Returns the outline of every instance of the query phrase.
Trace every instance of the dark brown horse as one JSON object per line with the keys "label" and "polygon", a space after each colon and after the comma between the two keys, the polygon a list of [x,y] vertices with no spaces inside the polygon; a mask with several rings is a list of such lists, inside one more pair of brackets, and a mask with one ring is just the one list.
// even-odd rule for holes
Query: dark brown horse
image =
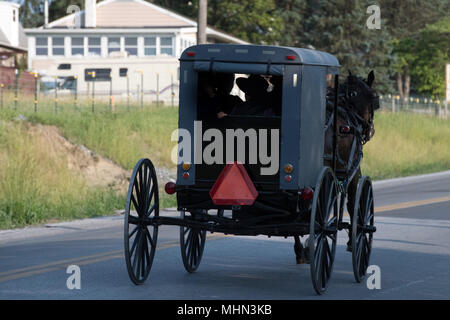
{"label": "dark brown horse", "polygon": [[[369,141],[373,136],[375,131],[373,122],[374,116],[374,111],[379,108],[379,102],[378,97],[372,86],[375,78],[372,70],[366,79],[355,76],[350,73],[345,82],[339,85],[338,92],[338,106],[337,125],[338,129],[337,144],[336,167],[336,175],[339,180],[344,181],[344,185],[347,186],[347,208],[351,218],[353,215],[354,204],[359,180],[361,176],[361,171],[359,166],[362,155],[362,151],[363,145]],[[335,96],[335,92],[334,88],[329,88],[327,99],[327,126],[325,134],[325,140],[324,155],[325,153],[324,165],[333,168],[333,141],[334,123],[333,119],[334,115],[333,110]],[[294,248],[297,256],[297,263],[305,263],[305,256],[308,250],[303,250],[299,237],[295,237],[295,244]],[[347,244],[347,250],[351,251],[351,238]]]}

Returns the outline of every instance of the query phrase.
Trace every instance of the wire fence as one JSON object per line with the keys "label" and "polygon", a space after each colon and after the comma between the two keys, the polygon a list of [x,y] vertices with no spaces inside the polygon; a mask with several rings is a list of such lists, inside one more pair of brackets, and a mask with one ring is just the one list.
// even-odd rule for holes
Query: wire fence
{"label": "wire fence", "polygon": [[391,111],[392,112],[408,112],[428,115],[446,119],[449,119],[448,103],[437,99],[433,99],[428,97],[413,97],[402,99],[397,95],[387,95],[385,96],[380,96],[380,105],[382,109]]}
{"label": "wire fence", "polygon": [[[161,76],[157,73],[151,81],[144,82],[144,73],[142,72],[130,81],[129,75],[115,79],[108,74],[107,78],[91,73],[89,79],[80,79],[76,76],[45,78],[35,73],[19,73],[11,71],[0,73],[0,110],[11,110],[25,112],[52,112],[56,113],[67,111],[103,111],[118,112],[143,109],[153,106],[178,106],[178,91],[179,87],[173,75],[164,75],[165,83],[161,83]],[[380,97],[380,108],[394,112],[411,112],[449,119],[448,103],[439,100],[426,97],[413,97],[402,99],[395,95],[384,95]]]}
{"label": "wire fence", "polygon": [[50,81],[48,77],[44,78],[35,73],[17,73],[14,75],[0,76],[0,110],[11,110],[25,112],[52,112],[56,113],[67,111],[104,111],[117,112],[144,109],[150,106],[177,106],[179,85],[174,80],[173,74],[166,78],[166,83],[160,84],[160,75],[156,73],[153,83],[145,83],[143,73],[139,79],[133,79],[134,89],[130,84],[130,77],[126,76],[116,79],[110,76],[106,79],[98,79],[94,73],[89,81],[81,80],[76,76],[52,77]]}

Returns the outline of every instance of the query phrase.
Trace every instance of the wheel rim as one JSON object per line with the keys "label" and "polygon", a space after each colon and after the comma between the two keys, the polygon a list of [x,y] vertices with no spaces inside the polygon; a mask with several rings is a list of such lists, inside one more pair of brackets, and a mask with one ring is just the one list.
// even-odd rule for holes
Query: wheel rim
{"label": "wheel rim", "polygon": [[338,210],[336,180],[330,168],[325,168],[322,172],[318,183],[316,186],[311,213],[310,228],[310,234],[308,239],[308,243],[310,255],[310,267],[312,280],[315,291],[320,294],[326,291],[332,273],[335,257],[337,239],[338,223]]}
{"label": "wheel rim", "polygon": [[374,221],[374,214],[373,191],[371,182],[368,178],[364,178],[360,183],[355,201],[355,207],[352,222],[352,258],[354,275],[357,282],[361,282],[364,277],[365,277],[367,268],[369,265],[372,248],[373,231]]}
{"label": "wheel rim", "polygon": [[[187,271],[191,273],[197,270],[197,269],[200,264],[202,257],[206,240],[206,231],[195,228],[186,227],[180,226],[180,244],[182,259],[184,266]],[[180,215],[181,219],[185,219],[185,212],[186,211],[182,210]]]}
{"label": "wheel rim", "polygon": [[150,160],[146,159],[141,159],[137,164],[132,175],[128,192],[126,206],[124,224],[124,241],[125,257],[128,273],[133,283],[138,284],[142,284],[148,277],[152,264],[156,248],[158,231],[158,227],[147,223],[149,219],[159,216],[159,200],[157,179],[154,167]]}

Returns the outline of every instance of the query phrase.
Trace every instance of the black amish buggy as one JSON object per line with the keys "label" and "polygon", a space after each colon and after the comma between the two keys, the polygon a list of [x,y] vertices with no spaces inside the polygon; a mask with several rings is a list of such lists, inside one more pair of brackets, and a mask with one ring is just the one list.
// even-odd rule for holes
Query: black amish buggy
{"label": "black amish buggy", "polygon": [[[124,230],[125,258],[130,278],[136,284],[144,283],[149,274],[155,254],[159,225],[179,225],[182,261],[187,272],[194,272],[200,264],[208,231],[236,235],[259,235],[292,237],[296,239],[296,256],[304,255],[310,265],[313,286],[318,294],[326,292],[334,264],[338,231],[346,229],[351,239],[353,267],[356,281],[360,282],[365,275],[370,256],[374,226],[374,207],[371,180],[367,176],[360,179],[354,202],[354,214],[349,223],[343,221],[344,207],[348,184],[359,168],[363,149],[354,147],[352,153],[356,155],[345,171],[337,170],[337,145],[340,131],[348,131],[349,127],[338,128],[336,117],[327,117],[327,105],[331,105],[332,113],[338,114],[339,62],[333,55],[315,50],[274,46],[210,44],[190,47],[181,54],[180,63],[179,149],[176,183],[170,182],[164,187],[167,193],[176,195],[180,218],[159,216],[158,182],[153,163],[148,159],[141,159],[137,164],[131,177],[126,206]],[[215,79],[226,74],[242,78],[258,76],[266,81],[267,87],[260,91],[258,102],[275,111],[244,115],[237,112],[219,115],[217,107],[221,99],[207,99],[206,107],[215,110],[210,117],[202,118],[199,111],[203,92],[217,90]],[[331,154],[324,154],[325,132],[330,120],[333,125]],[[304,249],[298,238],[308,235]],[[328,91],[334,91],[333,101],[326,100]]]}

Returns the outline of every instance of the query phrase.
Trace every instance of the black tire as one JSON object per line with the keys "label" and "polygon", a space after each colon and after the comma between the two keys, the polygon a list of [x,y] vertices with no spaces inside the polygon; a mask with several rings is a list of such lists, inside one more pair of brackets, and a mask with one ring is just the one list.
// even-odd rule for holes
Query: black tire
{"label": "black tire", "polygon": [[325,167],[320,174],[315,189],[311,212],[310,228],[310,232],[307,245],[309,249],[310,268],[313,286],[315,290],[318,294],[323,294],[327,289],[332,273],[335,257],[337,240],[338,224],[338,203],[337,199],[338,193],[336,179],[332,171],[329,167]]}
{"label": "black tire", "polygon": [[[195,272],[200,264],[202,257],[206,240],[206,231],[196,228],[185,227],[181,226],[180,229],[180,243],[181,253],[183,264],[186,270],[190,273]],[[182,210],[180,215],[181,219],[185,219],[185,210]]]}
{"label": "black tire", "polygon": [[355,279],[359,284],[362,281],[366,274],[366,270],[369,265],[372,248],[372,243],[374,228],[374,203],[372,183],[369,177],[364,176],[359,183],[356,195],[352,223],[352,256],[353,268]]}
{"label": "black tire", "polygon": [[158,232],[158,226],[150,224],[148,220],[159,216],[159,199],[157,178],[153,163],[148,159],[141,159],[135,166],[130,182],[127,198],[124,222],[124,247],[125,259],[128,273],[131,280],[136,285],[144,283],[150,272],[156,248]]}

